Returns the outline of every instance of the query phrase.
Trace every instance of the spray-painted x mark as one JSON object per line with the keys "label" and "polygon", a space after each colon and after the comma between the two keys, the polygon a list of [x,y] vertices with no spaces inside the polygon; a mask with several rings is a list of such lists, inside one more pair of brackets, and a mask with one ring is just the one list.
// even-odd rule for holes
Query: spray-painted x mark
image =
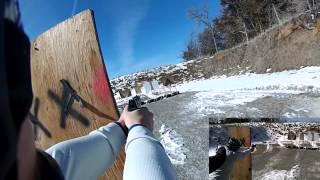
{"label": "spray-painted x mark", "polygon": [[33,130],[34,130],[35,139],[37,139],[38,135],[38,127],[42,130],[47,137],[51,138],[52,136],[49,130],[42,124],[38,118],[38,114],[40,101],[38,97],[36,97],[34,103],[34,116],[33,114],[29,112],[30,119],[34,126]]}
{"label": "spray-painted x mark", "polygon": [[60,126],[61,128],[65,128],[66,124],[66,119],[69,114],[76,119],[86,126],[89,126],[89,120],[84,116],[79,113],[73,109],[72,108],[72,104],[76,101],[80,103],[80,107],[85,108],[100,117],[114,121],[114,118],[111,117],[102,112],[92,105],[87,102],[79,96],[76,92],[71,86],[68,81],[67,81],[63,79],[59,81],[62,83],[64,89],[63,90],[63,94],[61,100],[60,97],[50,90],[48,92],[48,96],[52,99],[59,105],[61,109],[60,122]]}

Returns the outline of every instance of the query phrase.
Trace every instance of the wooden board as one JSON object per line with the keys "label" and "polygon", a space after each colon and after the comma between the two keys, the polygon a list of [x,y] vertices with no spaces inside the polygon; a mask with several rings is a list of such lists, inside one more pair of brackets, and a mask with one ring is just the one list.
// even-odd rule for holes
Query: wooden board
{"label": "wooden board", "polygon": [[251,145],[251,132],[250,127],[244,126],[230,126],[232,127],[228,127],[228,129],[229,137],[233,137],[241,141],[245,141],[244,142],[243,146],[248,147],[252,146]]}
{"label": "wooden board", "polygon": [[[31,111],[35,119],[38,119],[40,123],[36,127],[36,143],[39,148],[45,149],[59,142],[84,135],[119,118],[119,113],[112,93],[100,48],[95,26],[94,16],[92,10],[87,10],[75,16],[68,19],[42,34],[32,43],[31,52],[32,78],[34,97],[34,102]],[[69,114],[64,121],[61,121],[61,112],[62,112],[65,98],[64,87],[59,80],[65,79],[82,99],[82,104],[75,101],[70,107]],[[122,175],[125,156],[123,149],[116,162],[102,178],[105,179],[122,179]]]}
{"label": "wooden board", "polygon": [[241,160],[236,161],[234,165],[233,164],[233,169],[229,177],[230,180],[251,180],[252,178],[252,156],[251,154],[245,157]]}
{"label": "wooden board", "polygon": [[[234,165],[233,168],[232,172],[230,172],[229,179],[234,180],[239,180],[237,179],[246,180],[251,180],[252,176],[252,163],[251,154],[240,160],[237,160]],[[231,126],[233,127],[228,127],[228,129],[229,137],[233,137],[241,141],[245,141],[244,142],[243,146],[248,147],[252,146],[251,145],[251,132],[250,127],[244,126]]]}

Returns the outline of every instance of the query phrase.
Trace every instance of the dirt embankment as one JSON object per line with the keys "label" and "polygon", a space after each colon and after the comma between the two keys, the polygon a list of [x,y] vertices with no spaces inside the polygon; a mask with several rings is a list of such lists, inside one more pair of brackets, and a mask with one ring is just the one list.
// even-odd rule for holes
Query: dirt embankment
{"label": "dirt embankment", "polygon": [[[174,84],[201,78],[209,78],[215,75],[232,75],[247,72],[263,73],[270,72],[277,72],[285,70],[296,69],[300,68],[302,66],[307,66],[320,65],[320,17],[312,19],[309,15],[301,15],[281,25],[273,28],[267,31],[255,38],[234,48],[225,50],[218,53],[211,57],[198,59],[184,64],[184,68],[174,68],[169,71],[165,71],[149,73],[138,73],[125,80],[130,79],[131,82],[139,82],[147,80],[156,79],[160,80],[160,82],[166,85],[170,84]],[[133,86],[128,84],[121,88],[131,88],[126,86]]]}
{"label": "dirt embankment", "polygon": [[278,27],[272,29],[257,37],[248,43],[220,53],[213,57],[211,62],[207,62],[207,66],[203,66],[210,74],[210,67],[212,72],[220,73],[224,71],[231,72],[237,72],[237,69],[246,70],[247,66],[252,72],[260,73],[264,73],[269,69],[270,72],[274,72],[299,68],[302,66],[320,65],[320,18],[309,22],[306,17],[302,15]]}

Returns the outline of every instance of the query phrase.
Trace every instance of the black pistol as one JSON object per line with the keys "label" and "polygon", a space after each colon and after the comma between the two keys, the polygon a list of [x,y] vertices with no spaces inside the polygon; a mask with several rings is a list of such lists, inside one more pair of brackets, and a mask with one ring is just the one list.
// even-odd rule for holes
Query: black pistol
{"label": "black pistol", "polygon": [[140,96],[137,96],[133,97],[133,98],[129,100],[128,109],[129,111],[133,111],[141,108],[141,100]]}

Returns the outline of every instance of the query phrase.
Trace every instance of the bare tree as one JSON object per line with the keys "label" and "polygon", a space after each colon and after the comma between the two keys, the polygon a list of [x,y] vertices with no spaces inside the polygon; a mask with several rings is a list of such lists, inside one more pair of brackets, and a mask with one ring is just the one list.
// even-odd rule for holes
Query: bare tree
{"label": "bare tree", "polygon": [[244,34],[246,38],[246,42],[248,43],[249,39],[247,31],[247,28],[245,23],[243,20],[243,27],[244,31],[239,31]]}
{"label": "bare tree", "polygon": [[278,24],[281,24],[281,20],[280,19],[277,11],[273,3],[272,2],[272,6],[273,10],[278,22]]}
{"label": "bare tree", "polygon": [[212,17],[210,17],[209,12],[207,5],[200,9],[192,9],[188,11],[188,13],[189,17],[196,21],[198,25],[202,25],[201,24],[205,26],[210,30],[212,38],[214,44],[215,52],[218,52],[218,49],[215,36],[214,30],[214,26],[213,24],[214,22]]}
{"label": "bare tree", "polygon": [[198,44],[194,37],[194,33],[192,32],[190,36],[190,40],[188,41],[186,49],[182,52],[182,59],[183,57],[184,61],[187,61],[195,59],[198,57],[199,57],[199,50],[200,52],[198,45]]}

